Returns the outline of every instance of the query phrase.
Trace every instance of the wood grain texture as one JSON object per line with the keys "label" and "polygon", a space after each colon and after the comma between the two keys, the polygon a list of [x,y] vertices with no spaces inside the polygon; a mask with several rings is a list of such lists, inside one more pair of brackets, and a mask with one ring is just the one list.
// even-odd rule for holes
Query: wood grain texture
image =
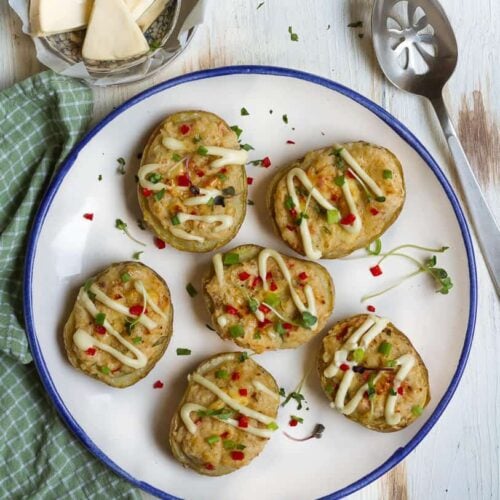
{"label": "wood grain texture", "polygon": [[[170,66],[149,80],[120,87],[94,89],[95,103],[94,123],[126,99],[159,82],[190,71],[234,64],[263,64],[285,66],[311,72],[335,80],[360,92],[383,106],[411,129],[450,175],[451,159],[436,118],[430,106],[420,98],[397,90],[385,80],[374,59],[369,27],[371,0],[269,0],[257,11],[258,0],[211,0],[207,23],[199,29],[189,48]],[[500,499],[499,474],[500,406],[500,308],[482,259],[478,256],[479,291],[480,295],[476,334],[469,362],[456,395],[438,423],[416,450],[405,461],[384,477],[350,497],[357,500],[442,499]],[[500,42],[500,2],[496,0],[441,0],[456,31],[460,55],[458,67],[445,92],[453,119],[494,211],[500,215],[499,176],[500,65],[496,64]],[[40,70],[31,40],[20,32],[20,24],[4,0],[0,4],[0,90]],[[299,42],[292,42],[287,31],[290,25],[299,36]],[[347,28],[349,22],[360,20],[364,23],[363,28]]]}

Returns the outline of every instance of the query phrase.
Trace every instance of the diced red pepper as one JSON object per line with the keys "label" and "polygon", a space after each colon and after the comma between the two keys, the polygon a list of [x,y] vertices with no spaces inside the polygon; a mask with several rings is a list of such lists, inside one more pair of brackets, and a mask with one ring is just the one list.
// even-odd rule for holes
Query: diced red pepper
{"label": "diced red pepper", "polygon": [[271,161],[269,157],[266,157],[261,160],[262,167],[267,168],[271,166]]}
{"label": "diced red pepper", "polygon": [[338,200],[338,196],[334,194],[333,193],[330,197],[331,201],[336,202]]}
{"label": "diced red pepper", "polygon": [[370,270],[371,274],[376,277],[381,275],[382,274],[383,274],[382,270],[379,265],[377,265],[370,268]]}
{"label": "diced red pepper", "polygon": [[399,386],[401,387],[398,387],[397,392],[399,395],[403,395],[404,394],[404,390],[403,386]]}
{"label": "diced red pepper", "polygon": [[205,469],[210,470],[214,470],[215,468],[213,464],[207,463],[204,465]]}
{"label": "diced red pepper", "polygon": [[189,187],[191,183],[189,177],[186,175],[185,174],[177,176],[177,182],[178,186],[187,187]]}
{"label": "diced red pepper", "polygon": [[94,214],[92,213],[87,213],[83,214],[83,217],[88,220],[92,221],[94,217]]}
{"label": "diced red pepper", "polygon": [[352,179],[355,179],[355,177],[351,171],[349,170],[347,170],[347,176]]}
{"label": "diced red pepper", "polygon": [[196,174],[198,177],[202,177],[206,174],[204,172],[200,170],[196,170]]}
{"label": "diced red pepper", "polygon": [[300,280],[307,280],[308,278],[308,276],[306,272],[301,272],[298,276]]}
{"label": "diced red pepper", "polygon": [[142,195],[145,197],[149,197],[153,192],[153,191],[147,188],[143,187],[141,190]]}
{"label": "diced red pepper", "polygon": [[244,396],[244,397],[248,395],[248,390],[245,388],[240,388],[239,390],[239,394],[240,396]]}
{"label": "diced red pepper", "polygon": [[272,291],[276,291],[278,288],[277,284],[273,281],[272,281],[270,285],[270,290]]}
{"label": "diced red pepper", "polygon": [[162,381],[158,380],[154,382],[153,387],[153,388],[158,389],[160,389],[164,387],[164,383]]}
{"label": "diced red pepper", "polygon": [[228,168],[224,167],[219,171],[219,173],[223,173],[223,174],[227,173],[227,169]]}
{"label": "diced red pepper", "polygon": [[291,208],[289,211],[289,212],[293,219],[297,218],[297,212],[295,208]]}
{"label": "diced red pepper", "polygon": [[234,307],[230,305],[226,305],[225,309],[227,313],[228,313],[235,316],[239,316],[239,314],[238,310]]}
{"label": "diced red pepper", "polygon": [[296,226],[287,225],[286,227],[289,231],[294,232],[296,230]]}
{"label": "diced red pepper", "polygon": [[106,329],[103,325],[99,325],[95,324],[94,327],[95,332],[101,335],[107,334],[106,333]]}
{"label": "diced red pepper", "polygon": [[283,325],[282,325],[285,330],[291,330],[293,327],[294,326],[290,323],[283,323]]}
{"label": "diced red pepper", "polygon": [[219,436],[223,439],[227,439],[229,437],[229,433],[230,432],[226,431],[224,432]]}
{"label": "diced red pepper", "polygon": [[115,294],[113,298],[114,300],[118,300],[122,298],[122,295],[118,294]]}
{"label": "diced red pepper", "polygon": [[246,416],[243,415],[238,418],[238,427],[243,428],[248,428],[249,424],[249,421],[247,416]]}
{"label": "diced red pepper", "polygon": [[380,212],[379,211],[377,208],[373,207],[370,208],[370,213],[375,216],[376,215]]}
{"label": "diced red pepper", "polygon": [[345,225],[351,225],[355,222],[356,218],[355,214],[351,213],[350,213],[346,215],[340,220],[340,224]]}
{"label": "diced red pepper", "polygon": [[289,426],[294,427],[298,425],[298,421],[294,419],[291,419],[289,422]]}
{"label": "diced red pepper", "polygon": [[376,310],[376,308],[372,305],[368,305],[367,308],[368,311],[371,312],[375,312]]}
{"label": "diced red pepper", "polygon": [[250,274],[246,272],[242,272],[238,274],[239,279],[242,281],[243,281],[247,280],[250,276]]}
{"label": "diced red pepper", "polygon": [[240,461],[244,459],[244,453],[241,451],[231,451],[230,455],[232,459],[236,461]]}
{"label": "diced red pepper", "polygon": [[289,144],[294,144],[296,143],[292,140],[287,140],[286,143]]}
{"label": "diced red pepper", "polygon": [[247,177],[247,185],[252,185],[254,180],[254,178],[252,177]]}
{"label": "diced red pepper", "polygon": [[88,348],[86,351],[85,351],[87,355],[92,356],[94,356],[96,352],[96,349],[93,347]]}
{"label": "diced red pepper", "polygon": [[182,124],[179,128],[180,133],[184,135],[188,134],[190,132],[191,128],[188,124]]}
{"label": "diced red pepper", "polygon": [[342,364],[341,364],[339,368],[341,368],[339,369],[345,372],[349,370],[350,368],[348,364],[344,363]]}
{"label": "diced red pepper", "polygon": [[272,272],[270,271],[269,270],[266,274],[266,281],[267,281],[273,278]]}
{"label": "diced red pepper", "polygon": [[232,381],[236,381],[240,379],[240,373],[236,371],[234,372],[232,372],[231,379]]}
{"label": "diced red pepper", "polygon": [[259,277],[261,276],[257,276],[253,279],[251,287],[254,288],[258,285],[263,283],[261,278]]}
{"label": "diced red pepper", "polygon": [[269,306],[268,308],[265,304],[260,304],[258,308],[258,310],[266,314],[270,312]]}
{"label": "diced red pepper", "polygon": [[144,310],[143,305],[139,304],[132,305],[129,309],[130,314],[134,316],[140,316],[143,312]]}
{"label": "diced red pepper", "polygon": [[161,239],[157,237],[154,238],[154,243],[157,248],[159,249],[163,249],[166,247],[166,243]]}
{"label": "diced red pepper", "polygon": [[263,328],[272,323],[271,322],[269,319],[266,318],[262,321],[258,321],[258,328]]}

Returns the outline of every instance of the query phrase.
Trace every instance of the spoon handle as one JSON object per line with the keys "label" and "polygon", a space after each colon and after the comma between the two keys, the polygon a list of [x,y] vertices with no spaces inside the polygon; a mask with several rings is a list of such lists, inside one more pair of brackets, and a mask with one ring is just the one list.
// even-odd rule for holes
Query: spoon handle
{"label": "spoon handle", "polygon": [[485,262],[496,290],[497,296],[500,296],[500,230],[491,211],[488,206],[454,128],[442,96],[431,99],[431,100],[447,140],[455,165],[455,169],[458,176],[468,209]]}

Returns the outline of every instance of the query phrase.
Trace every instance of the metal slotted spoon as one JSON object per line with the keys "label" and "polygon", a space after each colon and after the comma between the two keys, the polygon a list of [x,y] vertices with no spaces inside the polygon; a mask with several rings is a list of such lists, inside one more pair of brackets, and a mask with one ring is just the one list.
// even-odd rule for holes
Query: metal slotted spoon
{"label": "metal slotted spoon", "polygon": [[375,0],[372,15],[372,33],[375,52],[379,63],[385,75],[395,86],[408,92],[424,96],[431,101],[448,143],[477,238],[496,291],[500,297],[500,230],[486,202],[453,126],[442,95],[444,86],[453,73],[457,64],[458,50],[454,32],[444,11],[437,0]]}

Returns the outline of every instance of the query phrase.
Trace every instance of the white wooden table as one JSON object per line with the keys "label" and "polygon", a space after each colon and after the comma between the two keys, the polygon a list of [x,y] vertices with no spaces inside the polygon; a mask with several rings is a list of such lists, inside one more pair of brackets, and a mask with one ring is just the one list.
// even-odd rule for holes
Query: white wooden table
{"label": "white wooden table", "polygon": [[[369,19],[371,4],[370,0],[268,0],[257,11],[258,0],[211,0],[206,24],[200,28],[188,49],[171,66],[145,82],[115,88],[95,89],[94,123],[114,107],[135,94],[161,81],[190,71],[234,64],[256,64],[279,65],[307,71],[335,80],[356,90],[380,104],[409,127],[432,153],[445,171],[449,172],[450,158],[436,119],[430,107],[419,98],[398,91],[385,80],[375,62],[370,38]],[[500,499],[500,481],[500,307],[481,257],[478,254],[479,304],[476,333],[468,365],[456,394],[443,416],[427,437],[405,461],[379,480],[353,495],[351,499],[442,499]],[[500,218],[499,188],[500,184],[500,66],[498,62],[500,42],[500,1],[493,0],[441,0],[455,28],[460,51],[459,65],[447,91],[447,101],[465,147],[496,216]],[[0,0],[0,90],[43,69],[36,59],[32,42],[21,30],[19,21],[5,0]],[[299,37],[299,42],[291,42],[287,27],[291,25]],[[348,28],[347,23],[360,20],[364,22],[364,28]]]}

